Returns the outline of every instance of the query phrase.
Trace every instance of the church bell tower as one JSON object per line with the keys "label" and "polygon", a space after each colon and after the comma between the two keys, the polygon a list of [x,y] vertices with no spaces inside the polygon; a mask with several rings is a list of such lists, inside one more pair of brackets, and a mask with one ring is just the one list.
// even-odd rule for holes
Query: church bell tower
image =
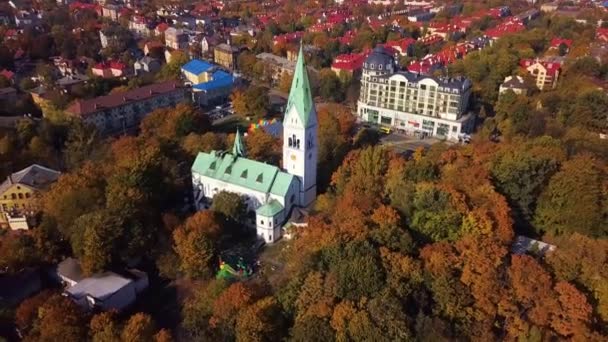
{"label": "church bell tower", "polygon": [[317,123],[317,115],[312,96],[302,46],[300,46],[299,53],[283,121],[283,167],[285,171],[298,177],[300,185],[299,205],[304,207],[312,203],[316,197],[317,161],[318,150]]}

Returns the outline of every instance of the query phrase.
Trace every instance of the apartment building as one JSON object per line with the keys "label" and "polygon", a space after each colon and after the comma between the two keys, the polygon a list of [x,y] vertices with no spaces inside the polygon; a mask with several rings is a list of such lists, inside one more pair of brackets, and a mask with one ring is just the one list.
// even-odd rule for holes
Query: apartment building
{"label": "apartment building", "polygon": [[376,47],[363,63],[360,97],[358,103],[357,113],[362,121],[389,127],[411,134],[419,136],[433,136],[450,140],[457,140],[466,134],[470,134],[474,124],[474,115],[467,113],[472,84],[468,79],[460,77],[456,78],[437,78],[407,71],[398,71],[393,56],[382,47]]}
{"label": "apartment building", "polygon": [[86,100],[78,100],[66,109],[67,114],[80,118],[85,122],[94,125],[102,135],[120,134],[137,127],[142,119],[148,114],[156,109],[175,106],[179,103],[187,100],[186,93],[186,88],[176,81],[167,81],[137,88],[129,91],[117,93]]}
{"label": "apartment building", "polygon": [[238,47],[229,45],[224,43],[217,45],[214,49],[214,59],[215,63],[224,67],[231,70],[237,70],[237,58],[239,54],[240,50]]}
{"label": "apartment building", "polygon": [[170,48],[175,49],[184,49],[188,47],[188,38],[187,34],[183,32],[183,30],[170,27],[165,32],[165,45]]}

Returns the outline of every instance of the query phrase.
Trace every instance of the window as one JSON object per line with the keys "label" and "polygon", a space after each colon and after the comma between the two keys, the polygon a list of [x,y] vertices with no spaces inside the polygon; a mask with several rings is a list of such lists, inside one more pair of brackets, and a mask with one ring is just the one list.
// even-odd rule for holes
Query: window
{"label": "window", "polygon": [[260,220],[260,224],[263,225],[264,225],[264,220]]}
{"label": "window", "polygon": [[292,194],[290,198],[290,203],[293,204],[295,200],[295,194]]}
{"label": "window", "polygon": [[256,179],[256,180],[258,183],[262,183],[263,181],[263,173],[260,173]]}
{"label": "window", "polygon": [[274,241],[272,240],[272,236],[270,233],[269,235],[269,241]]}
{"label": "window", "polygon": [[30,193],[25,193],[25,197],[29,199],[31,197]]}
{"label": "window", "polygon": [[12,192],[11,197],[13,200],[17,198],[17,196],[14,192],[13,194]]}
{"label": "window", "polygon": [[269,223],[269,227],[272,227],[272,221],[267,222]]}
{"label": "window", "polygon": [[243,178],[245,178],[246,180],[247,176],[247,170],[245,170],[241,173],[240,177]]}

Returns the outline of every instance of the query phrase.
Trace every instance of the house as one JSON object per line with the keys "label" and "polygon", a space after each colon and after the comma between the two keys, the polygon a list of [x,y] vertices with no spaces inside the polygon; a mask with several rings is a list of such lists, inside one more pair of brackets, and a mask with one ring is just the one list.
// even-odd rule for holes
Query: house
{"label": "house", "polygon": [[88,83],[89,77],[85,75],[79,74],[71,74],[59,79],[55,81],[55,84],[66,92],[66,93],[71,94],[75,86]]}
{"label": "house", "polygon": [[538,59],[522,59],[520,62],[520,66],[526,70],[531,75],[536,78],[536,85],[540,90],[553,89],[557,86],[557,82],[561,71],[561,63],[556,61],[547,60],[543,60],[536,58]]}
{"label": "house", "polygon": [[145,56],[134,63],[134,74],[137,76],[147,73],[154,73],[160,70],[161,66],[160,61],[154,58],[147,56]]}
{"label": "house", "polygon": [[86,310],[115,310],[120,311],[126,309],[135,302],[137,295],[145,290],[149,285],[147,273],[136,270],[127,270],[121,273],[111,272],[104,272],[92,275],[88,277],[84,276],[78,259],[68,258],[57,265],[55,276],[65,285],[64,295]]}
{"label": "house", "polygon": [[150,56],[151,54],[155,56],[162,56],[162,52],[165,47],[163,43],[156,41],[149,41],[144,44],[144,49],[143,51],[145,56]]}
{"label": "house", "polygon": [[10,83],[14,83],[14,72],[11,71],[6,69],[2,69],[0,72],[0,76],[1,76],[7,79]]}
{"label": "house", "polygon": [[166,23],[162,22],[164,23],[159,23],[156,27],[154,31],[155,33],[155,35],[159,36],[165,33],[165,32],[170,26]]}
{"label": "house", "polygon": [[192,166],[193,195],[196,207],[200,210],[208,209],[215,195],[223,191],[240,194],[246,202],[249,210],[255,217],[255,226],[258,237],[268,243],[273,243],[282,237],[282,227],[290,217],[293,209],[299,207],[307,207],[316,199],[317,141],[317,116],[302,50],[299,55],[283,121],[283,170],[276,166],[247,158],[242,135],[237,131],[232,151],[223,151],[199,152]]}
{"label": "house", "polygon": [[102,16],[109,19],[113,21],[117,21],[119,17],[120,7],[116,5],[112,4],[107,4],[103,6],[102,7]]}
{"label": "house", "polygon": [[185,79],[192,84],[192,101],[200,106],[206,106],[220,104],[226,102],[232,91],[234,84],[234,77],[229,73],[223,70],[217,66],[202,60],[194,59],[182,66],[181,72]]}
{"label": "house", "polygon": [[510,90],[517,94],[522,95],[526,95],[528,90],[524,80],[521,76],[507,76],[499,88],[499,94],[501,94],[509,90]]}
{"label": "house", "polygon": [[37,164],[34,164],[24,169],[9,175],[5,181],[0,184],[0,227],[9,228],[16,230],[21,229],[29,229],[35,222],[35,215],[40,211],[41,207],[39,201],[42,192],[44,191],[59,178],[60,172],[45,167]]}
{"label": "house", "polygon": [[202,55],[204,56],[211,53],[212,50],[213,52],[214,47],[218,45],[220,40],[215,37],[211,36],[206,36],[202,38],[201,43],[201,47]]}
{"label": "house", "polygon": [[383,45],[386,47],[391,48],[395,50],[402,56],[411,56],[413,52],[414,43],[417,41],[411,38],[404,38],[396,40],[390,41],[389,41]]}
{"label": "house", "polygon": [[563,56],[569,52],[573,42],[571,39],[566,39],[558,38],[556,37],[551,40],[549,49],[552,50],[557,50],[561,53],[559,54],[562,55],[561,52],[563,52]]}
{"label": "house", "polygon": [[137,36],[142,37],[146,37],[152,35],[153,29],[155,25],[145,17],[140,15],[133,15],[129,21],[129,29]]}
{"label": "house", "polygon": [[214,49],[214,59],[215,63],[220,65],[228,69],[233,70],[237,70],[237,58],[241,50],[237,47],[223,43],[218,45]]}
{"label": "house", "polygon": [[359,76],[364,62],[366,57],[366,53],[360,53],[358,54],[342,54],[337,56],[334,60],[331,65],[331,70],[335,72],[340,77],[340,73],[344,72],[354,77],[358,77]]}
{"label": "house", "polygon": [[125,76],[128,72],[127,66],[123,63],[118,61],[107,61],[96,64],[91,70],[93,75],[104,78],[108,78],[119,77]]}
{"label": "house", "polygon": [[600,42],[608,43],[608,28],[600,28],[602,27],[598,28],[597,27],[595,39]]}
{"label": "house", "polygon": [[188,35],[183,32],[183,30],[170,27],[165,32],[165,45],[170,48],[175,49],[186,49],[188,46]]}
{"label": "house", "polygon": [[70,115],[96,127],[100,134],[105,136],[122,133],[139,126],[141,119],[151,112],[159,108],[174,107],[179,103],[186,101],[186,89],[175,81],[167,81],[136,88],[131,90],[85,100],[77,100],[65,110],[66,114]]}
{"label": "house", "polygon": [[527,252],[542,256],[554,251],[557,247],[553,245],[537,240],[533,239],[520,235],[518,235],[515,240],[515,241],[511,247],[511,253],[520,255],[528,253]]}
{"label": "house", "polygon": [[301,40],[304,35],[304,31],[295,31],[297,32],[287,33],[275,36],[273,40],[273,45],[284,44],[290,44],[297,43]]}
{"label": "house", "polygon": [[559,2],[558,1],[554,1],[556,2],[546,3],[542,4],[540,8],[541,12],[548,13],[554,12],[558,10],[559,6]]}

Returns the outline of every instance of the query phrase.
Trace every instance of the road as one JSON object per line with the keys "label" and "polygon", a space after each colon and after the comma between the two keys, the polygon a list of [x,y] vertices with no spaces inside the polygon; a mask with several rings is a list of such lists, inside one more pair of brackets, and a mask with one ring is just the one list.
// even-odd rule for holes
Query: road
{"label": "road", "polygon": [[406,153],[415,151],[417,148],[422,147],[426,149],[433,145],[437,143],[442,142],[442,140],[434,138],[427,138],[421,139],[417,137],[404,135],[399,133],[392,133],[382,137],[381,140],[381,145],[386,146],[392,149],[398,153]]}

